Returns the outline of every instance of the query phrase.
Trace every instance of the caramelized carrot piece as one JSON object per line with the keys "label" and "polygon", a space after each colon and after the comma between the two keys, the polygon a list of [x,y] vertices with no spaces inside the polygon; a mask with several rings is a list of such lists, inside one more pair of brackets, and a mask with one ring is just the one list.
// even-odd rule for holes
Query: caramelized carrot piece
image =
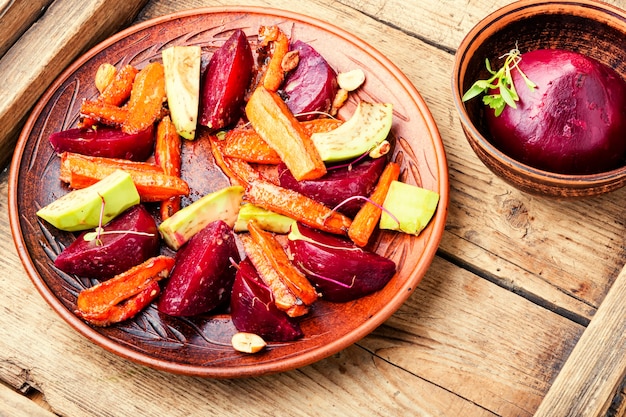
{"label": "caramelized carrot piece", "polygon": [[165,84],[165,79],[163,65],[159,62],[152,62],[138,72],[135,78],[128,104],[128,116],[122,126],[122,130],[126,133],[136,133],[145,129],[150,125],[154,123],[161,114],[163,103],[166,99]]}
{"label": "caramelized carrot piece", "polygon": [[250,128],[238,128],[229,131],[226,135],[225,140],[225,145],[223,151],[225,156],[241,159],[248,162],[266,164],[279,164],[281,161],[280,157],[273,148],[272,148],[260,137],[256,131]]}
{"label": "caramelized carrot piece", "polygon": [[87,156],[66,152],[61,155],[60,180],[67,183],[74,189],[84,188],[102,179],[116,170],[121,169],[129,173],[143,202],[160,202],[175,196],[188,195],[190,190],[188,184],[180,177],[164,174],[161,168],[153,164],[144,162],[133,162],[122,159]]}
{"label": "caramelized carrot piece", "polygon": [[263,252],[262,248],[252,239],[250,235],[244,234],[240,237],[244,250],[263,281],[270,289],[273,295],[276,306],[279,309],[286,312],[290,317],[297,317],[308,313],[308,306],[295,296],[283,281]]}
{"label": "caramelized carrot piece", "polygon": [[[380,218],[382,211],[378,206],[367,201],[361,208],[355,217],[348,231],[348,235],[355,244],[362,247],[367,244]],[[384,169],[374,190],[369,198],[375,203],[382,207],[391,183],[399,178],[400,170],[399,164],[390,161]]]}
{"label": "caramelized carrot piece", "polygon": [[304,128],[306,132],[310,135],[314,133],[323,133],[328,132],[335,129],[340,126],[344,122],[338,119],[326,118],[320,118],[318,119],[314,119],[301,122],[301,124]]}
{"label": "caramelized carrot piece", "polygon": [[[153,257],[134,267],[94,286],[81,291],[78,296],[76,314],[88,320],[92,318],[97,322],[107,322],[113,313],[119,314],[123,312],[115,312],[115,307],[124,307],[120,304],[138,295],[143,295],[134,306],[142,306],[147,297],[155,297],[158,293],[153,295],[154,289],[153,284],[168,276],[174,265],[174,258],[162,255]],[[127,318],[134,308],[130,308],[120,316]],[[142,294],[147,289],[151,289],[146,293]]]}
{"label": "caramelized carrot piece", "polygon": [[258,244],[261,250],[281,279],[293,294],[306,305],[310,305],[317,300],[318,295],[314,287],[308,280],[305,275],[292,264],[282,246],[275,238],[272,233],[262,230],[255,221],[248,222],[248,230],[253,241]]}
{"label": "caramelized carrot piece", "polygon": [[139,69],[129,64],[124,66],[117,72],[115,77],[111,83],[104,89],[98,99],[98,100],[113,105],[120,106],[126,102],[130,97],[134,81]]}
{"label": "caramelized carrot piece", "polygon": [[[125,65],[119,72],[112,64],[102,64],[99,68],[96,77],[95,82],[100,94],[95,101],[115,106],[120,106],[129,99],[134,79],[138,71],[133,65]],[[89,128],[96,124],[99,120],[89,117],[85,117],[79,124],[80,127]]]}
{"label": "caramelized carrot piece", "polygon": [[110,104],[100,101],[87,101],[82,102],[80,112],[82,116],[86,117],[86,120],[83,120],[81,126],[86,127],[90,127],[96,122],[112,126],[122,126],[127,119],[128,115],[127,109],[116,105]]}
{"label": "caramelized carrot piece", "polygon": [[[169,116],[165,116],[158,124],[154,155],[156,163],[162,168],[165,174],[180,177],[181,173],[181,138]],[[181,201],[180,196],[175,196],[161,202],[160,209],[161,219],[164,220],[168,218],[179,210],[181,206]]]}
{"label": "caramelized carrot piece", "polygon": [[245,109],[248,119],[259,136],[275,150],[292,174],[297,180],[314,179],[321,177],[326,173],[326,168],[310,136],[291,112],[280,96],[276,93],[259,86],[250,97]]}
{"label": "caramelized carrot piece", "polygon": [[[223,150],[224,155],[235,158],[242,159],[247,162],[263,164],[277,164],[281,162],[280,157],[273,148],[264,141],[254,129],[248,128],[236,128],[227,132],[225,139],[226,143]],[[321,132],[327,132],[336,128],[342,124],[342,121],[335,119],[314,119],[301,122],[301,125],[310,137],[311,133]]]}
{"label": "caramelized carrot piece", "polygon": [[238,184],[243,186],[247,186],[252,181],[263,179],[262,175],[243,159],[229,157],[224,154],[225,141],[220,139],[215,136],[211,136],[210,139],[211,149],[216,163],[220,168],[229,178],[233,184]]}
{"label": "caramelized carrot piece", "polygon": [[289,51],[289,39],[281,29],[276,26],[260,26],[259,31],[260,47],[270,47],[270,56],[268,64],[266,66],[260,83],[267,89],[271,91],[277,91],[284,79],[284,71],[282,67],[282,60]]}
{"label": "caramelized carrot piece", "polygon": [[77,310],[74,312],[81,318],[95,326],[103,327],[129,319],[133,317],[142,310],[160,294],[160,287],[158,281],[152,281],[141,291],[118,305],[114,305],[103,311],[95,312],[88,311],[84,312]]}
{"label": "caramelized carrot piece", "polygon": [[266,181],[252,181],[249,184],[244,195],[245,200],[251,203],[271,211],[288,216],[309,226],[320,230],[335,234],[346,235],[351,224],[350,218],[330,209],[324,205],[295,191],[281,187]]}

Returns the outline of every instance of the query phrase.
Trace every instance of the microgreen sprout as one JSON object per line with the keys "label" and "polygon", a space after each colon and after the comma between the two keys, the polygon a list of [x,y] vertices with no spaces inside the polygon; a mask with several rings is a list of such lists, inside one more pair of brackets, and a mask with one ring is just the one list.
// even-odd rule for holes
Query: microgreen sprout
{"label": "microgreen sprout", "polygon": [[361,155],[349,162],[342,164],[334,165],[327,168],[328,171],[332,170],[346,168],[351,172],[353,165],[364,159],[369,156],[373,159],[376,159],[385,155],[390,151],[390,145],[388,141],[385,140],[380,143],[372,146],[372,147]]}
{"label": "microgreen sprout", "polygon": [[94,232],[89,232],[84,235],[84,241],[91,241],[95,240],[98,246],[102,245],[102,242],[100,238],[102,235],[123,234],[131,234],[141,236],[153,237],[154,235],[153,233],[141,232],[138,231],[124,230],[106,231],[101,227],[97,227]]}
{"label": "microgreen sprout", "polygon": [[325,116],[331,119],[338,120],[338,119],[331,114],[327,112],[319,111],[311,111],[307,112],[304,112],[293,115],[296,117],[299,117],[313,115]]}
{"label": "microgreen sprout", "polygon": [[356,275],[353,275],[351,281],[349,285],[337,280],[318,274],[312,271],[305,267],[302,263],[298,263],[298,267],[306,274],[317,278],[324,281],[335,284],[335,285],[349,289],[353,288],[357,277]]}
{"label": "microgreen sprout", "polygon": [[93,232],[89,232],[84,235],[83,239],[88,242],[95,241],[97,246],[102,246],[103,243],[100,236],[107,234],[131,234],[143,236],[147,236],[151,237],[155,234],[145,232],[133,231],[129,230],[113,231],[105,231],[103,224],[103,220],[105,205],[105,200],[102,195],[98,194],[101,198],[102,202],[100,210],[99,223]]}
{"label": "microgreen sprout", "polygon": [[346,204],[351,201],[361,199],[366,201],[374,205],[381,210],[386,213],[400,226],[400,222],[394,214],[384,207],[371,199],[365,196],[361,196],[355,195],[357,196],[352,196],[344,200],[340,203],[335,206],[330,212],[326,214],[326,219],[335,212],[342,206]]}
{"label": "microgreen sprout", "polygon": [[497,89],[499,93],[487,94],[483,97],[483,103],[491,108],[495,111],[495,115],[499,116],[507,105],[513,108],[517,108],[516,102],[520,100],[514,84],[511,73],[513,69],[517,70],[524,80],[526,85],[531,91],[536,88],[536,84],[529,79],[519,67],[518,63],[522,60],[522,55],[517,47],[516,48],[501,56],[500,59],[505,59],[503,66],[495,72],[492,68],[489,59],[485,59],[487,71],[493,76],[485,80],[478,80],[466,91],[462,98],[463,101],[467,101],[481,94]]}

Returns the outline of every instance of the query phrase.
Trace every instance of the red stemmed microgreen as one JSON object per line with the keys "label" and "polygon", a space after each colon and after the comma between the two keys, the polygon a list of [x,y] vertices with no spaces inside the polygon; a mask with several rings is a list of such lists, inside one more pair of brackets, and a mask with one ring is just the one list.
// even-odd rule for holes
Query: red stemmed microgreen
{"label": "red stemmed microgreen", "polygon": [[113,231],[105,231],[103,224],[103,220],[105,205],[105,200],[102,195],[98,194],[102,201],[100,210],[99,223],[94,232],[89,232],[84,235],[83,239],[88,242],[95,241],[97,247],[104,245],[100,237],[105,234],[133,234],[143,236],[148,236],[152,237],[155,234],[149,233],[129,230]]}
{"label": "red stemmed microgreen", "polygon": [[505,59],[503,66],[495,72],[492,68],[489,59],[485,59],[487,71],[493,75],[488,79],[476,81],[465,93],[462,98],[463,101],[467,101],[481,94],[490,92],[492,90],[498,90],[498,93],[486,94],[483,97],[483,103],[491,108],[495,111],[495,115],[499,116],[507,105],[513,108],[517,108],[516,103],[519,99],[512,77],[511,72],[513,69],[517,70],[524,80],[530,90],[536,89],[536,84],[527,78],[527,77],[518,65],[522,58],[520,51],[516,48],[500,57]]}
{"label": "red stemmed microgreen", "polygon": [[372,204],[381,210],[386,213],[400,226],[400,221],[387,209],[366,196],[360,196],[352,196],[344,200],[340,203],[335,206],[326,216],[327,217],[338,210],[342,206],[353,200],[364,200]]}
{"label": "red stemmed microgreen", "polygon": [[298,268],[302,270],[306,274],[315,277],[319,279],[338,286],[349,289],[353,288],[357,277],[356,275],[353,275],[351,281],[349,285],[337,280],[318,274],[310,270],[300,263],[298,263]]}

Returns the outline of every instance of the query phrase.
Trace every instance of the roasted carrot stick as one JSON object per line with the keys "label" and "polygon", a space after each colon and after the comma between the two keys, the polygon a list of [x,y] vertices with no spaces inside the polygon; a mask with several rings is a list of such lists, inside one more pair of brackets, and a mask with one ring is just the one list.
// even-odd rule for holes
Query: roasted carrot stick
{"label": "roasted carrot stick", "polygon": [[135,67],[129,64],[123,66],[116,74],[115,78],[113,80],[102,92],[98,99],[100,101],[110,104],[120,106],[126,102],[130,97],[134,81],[139,69]]}
{"label": "roasted carrot stick", "polygon": [[80,114],[86,118],[81,125],[83,127],[90,127],[97,122],[107,125],[114,126],[122,126],[128,117],[128,110],[124,107],[120,107],[100,101],[90,101],[86,100],[81,105]]}
{"label": "roasted carrot stick", "polygon": [[321,177],[326,173],[326,168],[310,136],[291,112],[286,104],[278,94],[259,86],[255,90],[249,99],[245,109],[246,114],[252,126],[262,139],[274,149],[297,180],[314,179]]}
{"label": "roasted carrot stick", "polygon": [[270,48],[270,58],[268,64],[265,66],[263,75],[261,79],[261,84],[267,89],[271,91],[277,91],[284,79],[284,71],[282,67],[282,60],[289,51],[289,39],[281,29],[276,26],[259,26],[259,32],[260,46]]}
{"label": "roasted carrot stick", "polygon": [[276,306],[279,309],[286,312],[290,317],[297,317],[308,313],[308,306],[296,297],[281,278],[263,252],[262,248],[254,241],[250,235],[244,234],[239,236],[245,252],[252,263],[263,281],[270,289],[273,295]]}
{"label": "roasted carrot stick", "polygon": [[[353,220],[348,232],[348,235],[355,244],[362,247],[367,244],[380,218],[382,211],[378,206],[367,201],[361,208]],[[369,198],[375,203],[382,207],[391,183],[399,178],[400,170],[400,165],[394,162],[389,162],[383,171],[375,188]]]}
{"label": "roasted carrot stick", "polygon": [[137,294],[127,299],[122,303],[111,306],[105,310],[96,312],[92,311],[83,312],[79,310],[75,311],[76,315],[95,326],[103,327],[129,319],[133,317],[143,309],[160,294],[160,287],[158,281],[152,281],[142,290]]}
{"label": "roasted carrot stick", "polygon": [[[159,292],[154,293],[155,289],[153,284],[168,276],[174,265],[174,258],[162,255],[151,258],[140,264],[110,279],[80,292],[78,296],[76,314],[96,325],[106,325],[112,323],[111,318],[115,317],[123,319],[128,318],[130,314],[134,315],[138,312],[137,307],[144,308],[146,300],[154,299]],[[121,304],[133,298],[138,295],[142,296],[133,303],[125,310]],[[117,311],[116,307],[122,307],[122,311]]]}
{"label": "roasted carrot stick", "polygon": [[163,103],[166,99],[165,84],[165,79],[163,65],[159,62],[151,62],[138,72],[135,78],[128,104],[128,116],[122,126],[122,130],[127,133],[136,133],[145,129],[150,125],[154,123],[161,114]]}
{"label": "roasted carrot stick", "polygon": [[[276,152],[268,143],[263,140],[255,130],[249,127],[241,127],[229,130],[225,136],[226,143],[223,149],[224,155],[235,158],[242,159],[247,162],[263,164],[277,164],[281,162],[280,156]],[[301,122],[301,125],[308,134],[319,132],[327,132],[336,128],[342,124],[342,120],[330,119],[314,119]]]}
{"label": "roasted carrot stick", "polygon": [[314,287],[308,280],[305,275],[292,264],[282,246],[275,238],[272,233],[265,231],[253,220],[248,223],[248,230],[253,241],[258,244],[260,248],[272,267],[293,294],[306,305],[310,305],[317,300],[318,295]]}
{"label": "roasted carrot stick", "polygon": [[211,150],[216,163],[220,168],[229,178],[233,185],[238,184],[244,186],[255,180],[262,180],[263,176],[248,163],[242,159],[229,157],[224,154],[224,147],[227,143],[213,135],[210,138]]}
{"label": "roasted carrot stick", "polygon": [[[156,163],[162,168],[165,174],[180,177],[181,173],[181,138],[169,116],[165,116],[158,124],[154,155]],[[180,209],[181,203],[180,196],[175,196],[161,202],[160,209],[161,219],[164,220],[168,218]]]}
{"label": "roasted carrot stick", "polygon": [[332,210],[320,203],[295,191],[278,186],[267,181],[251,181],[248,186],[244,195],[246,201],[271,211],[288,216],[309,226],[320,230],[335,234],[346,235],[351,224],[351,220],[342,214]]}
{"label": "roasted carrot stick", "polygon": [[143,202],[154,202],[163,201],[175,196],[188,195],[189,187],[186,181],[178,177],[164,174],[161,168],[153,164],[142,162],[133,162],[122,159],[87,156],[66,152],[61,155],[60,180],[67,183],[74,189],[84,188],[102,179],[116,170],[121,169],[129,173]]}
{"label": "roasted carrot stick", "polygon": [[320,118],[300,122],[302,126],[309,135],[316,133],[324,133],[335,129],[340,126],[344,122],[338,119],[326,118]]}
{"label": "roasted carrot stick", "polygon": [[247,162],[265,164],[279,164],[281,161],[280,157],[273,148],[268,145],[258,134],[253,128],[237,128],[229,131],[225,136],[223,152],[225,156],[241,159]]}
{"label": "roasted carrot stick", "polygon": [[[134,79],[138,71],[133,65],[125,65],[118,71],[108,63],[109,67],[113,68],[114,74],[111,79],[101,91],[101,93],[96,100],[96,102],[114,106],[120,106],[126,102],[130,96]],[[91,117],[85,117],[80,124],[81,127],[91,127],[99,120]],[[86,114],[88,109],[86,106],[83,110],[81,106],[81,113]],[[96,108],[92,105],[92,111]],[[98,79],[96,79],[96,83],[98,86]],[[124,121],[126,116],[124,113]],[[98,78],[98,73],[96,76]]]}

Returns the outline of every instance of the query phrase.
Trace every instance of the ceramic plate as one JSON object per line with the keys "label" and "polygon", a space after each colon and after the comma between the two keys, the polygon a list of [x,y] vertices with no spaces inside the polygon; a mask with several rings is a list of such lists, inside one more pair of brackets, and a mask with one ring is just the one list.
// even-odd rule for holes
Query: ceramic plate
{"label": "ceramic plate", "polygon": [[[161,17],[127,29],[95,47],[66,70],[41,99],[27,122],[18,142],[11,167],[9,196],[11,227],[19,254],[27,272],[40,293],[56,312],[76,330],[98,345],[125,358],[154,368],[182,374],[221,378],[252,376],[284,371],[304,366],[334,354],[364,337],[391,316],[415,289],[432,262],[443,233],[448,203],[448,173],[444,150],[437,128],[427,107],[419,94],[405,76],[386,58],[363,41],[328,23],[285,11],[241,7],[200,9]],[[164,316],[152,305],[133,319],[107,328],[93,328],[73,314],[78,292],[93,283],[89,280],[62,273],[54,267],[53,260],[74,238],[72,234],[60,231],[37,218],[36,211],[68,191],[58,178],[59,161],[48,142],[50,133],[76,126],[81,100],[98,95],[93,80],[99,64],[108,62],[118,66],[129,63],[141,68],[148,62],[160,59],[161,50],[172,45],[201,45],[205,60],[237,27],[246,31],[254,51],[259,25],[279,25],[291,38],[306,41],[323,55],[338,72],[359,68],[366,72],[366,82],[340,113],[347,118],[359,100],[394,103],[394,119],[392,135],[395,140],[394,157],[402,166],[401,180],[439,192],[441,199],[434,219],[419,238],[387,231],[376,235],[373,249],[397,262],[398,272],[383,290],[353,302],[338,304],[318,301],[301,323],[305,338],[291,343],[270,343],[262,353],[251,355],[238,353],[230,346],[230,339],[235,330],[227,313],[208,315],[185,319]],[[188,180],[193,191],[186,203],[228,184],[227,179],[214,164],[206,141],[185,142],[183,153],[183,177]]]}

